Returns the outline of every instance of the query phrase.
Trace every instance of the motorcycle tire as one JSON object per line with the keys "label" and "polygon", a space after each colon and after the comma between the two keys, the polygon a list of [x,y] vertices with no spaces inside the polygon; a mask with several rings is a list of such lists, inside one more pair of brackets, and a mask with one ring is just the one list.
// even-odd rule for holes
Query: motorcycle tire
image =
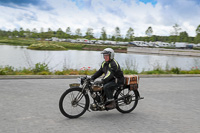
{"label": "motorcycle tire", "polygon": [[[119,99],[117,100],[116,101],[116,108],[119,112],[124,113],[129,113],[135,109],[138,103],[138,99],[139,95],[137,90],[133,90],[135,91],[128,89],[130,88],[127,88],[119,90],[116,92],[115,99]],[[130,96],[128,93],[128,92],[132,94]],[[126,108],[128,109],[125,109]]]}
{"label": "motorcycle tire", "polygon": [[[82,92],[82,88],[76,87],[72,87],[74,88],[71,88],[65,91],[61,96],[59,102],[59,108],[62,114],[66,117],[71,118],[69,119],[77,118],[81,116],[85,113],[89,106],[89,96],[87,94],[83,94]],[[80,112],[77,110],[80,109]],[[76,114],[75,111],[78,111]]]}

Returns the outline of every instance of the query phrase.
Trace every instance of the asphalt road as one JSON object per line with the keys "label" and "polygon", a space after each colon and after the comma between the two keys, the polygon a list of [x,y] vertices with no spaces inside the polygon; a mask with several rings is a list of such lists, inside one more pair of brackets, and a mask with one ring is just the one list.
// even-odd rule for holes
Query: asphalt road
{"label": "asphalt road", "polygon": [[69,83],[76,82],[76,79],[27,79],[5,80],[0,80],[0,133],[75,133],[117,133],[121,132],[126,133],[196,133],[200,131],[200,77],[184,77],[178,78],[175,77],[171,78],[141,78],[139,88],[141,95],[146,99],[139,101],[138,105],[132,113],[126,114],[120,114],[117,110],[98,112],[87,112],[81,117],[77,119],[69,119],[63,116],[59,111],[58,102],[61,95],[68,87]]}

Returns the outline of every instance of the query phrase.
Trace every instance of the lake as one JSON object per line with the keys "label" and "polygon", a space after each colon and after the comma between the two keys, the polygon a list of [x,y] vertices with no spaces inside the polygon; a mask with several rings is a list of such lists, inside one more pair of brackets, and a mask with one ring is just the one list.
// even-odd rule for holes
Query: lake
{"label": "lake", "polygon": [[[103,60],[104,60],[102,55],[100,51],[80,51],[76,50],[58,51],[44,51],[32,50],[26,49],[26,46],[0,45],[0,66],[5,66],[7,65],[15,67],[13,68],[33,67],[37,63],[47,63],[49,67],[52,71],[55,70],[63,70],[63,68],[76,69],[80,70],[83,67],[91,67],[91,69],[99,69],[100,66]],[[200,58],[196,57],[177,56],[155,55],[142,54],[122,53],[115,53],[115,59],[118,61],[122,68],[126,68],[130,67],[132,69],[136,69],[139,73],[143,70],[152,70],[152,69],[157,67],[158,66],[164,69],[168,68],[177,67],[181,68],[181,70],[189,70],[193,67],[200,67]]]}

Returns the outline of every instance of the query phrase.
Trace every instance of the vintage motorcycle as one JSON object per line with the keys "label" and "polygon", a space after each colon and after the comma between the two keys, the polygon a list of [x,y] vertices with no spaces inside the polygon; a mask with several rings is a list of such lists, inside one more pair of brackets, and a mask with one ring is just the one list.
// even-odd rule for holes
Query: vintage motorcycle
{"label": "vintage motorcycle", "polygon": [[[101,111],[108,110],[106,111],[110,110],[106,108],[107,103],[106,100],[106,96],[104,95],[103,86],[99,81],[93,82],[91,82],[91,78],[89,76],[85,76],[79,78],[80,83],[78,83],[70,84],[70,88],[65,91],[61,96],[59,102],[59,108],[62,114],[67,117],[70,118],[77,118],[83,115],[86,111],[87,109],[90,113],[91,109],[93,111]],[[116,104],[116,108],[119,112],[124,113],[128,113],[134,110],[138,103],[138,99],[139,100],[144,98],[140,96],[138,89],[138,76],[127,76],[129,77],[125,77],[126,81],[123,87],[117,87],[113,93]],[[91,98],[92,99],[93,99],[93,104],[90,105],[90,103]],[[91,96],[90,100],[89,95]]]}

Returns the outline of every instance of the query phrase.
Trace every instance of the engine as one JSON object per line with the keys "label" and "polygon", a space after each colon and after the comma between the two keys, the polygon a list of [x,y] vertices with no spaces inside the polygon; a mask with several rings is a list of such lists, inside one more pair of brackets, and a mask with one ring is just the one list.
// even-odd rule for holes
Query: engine
{"label": "engine", "polygon": [[91,96],[94,100],[94,102],[95,103],[91,104],[90,109],[94,111],[101,110],[105,110],[104,102],[104,98],[101,93],[102,92],[93,92],[91,95]]}

